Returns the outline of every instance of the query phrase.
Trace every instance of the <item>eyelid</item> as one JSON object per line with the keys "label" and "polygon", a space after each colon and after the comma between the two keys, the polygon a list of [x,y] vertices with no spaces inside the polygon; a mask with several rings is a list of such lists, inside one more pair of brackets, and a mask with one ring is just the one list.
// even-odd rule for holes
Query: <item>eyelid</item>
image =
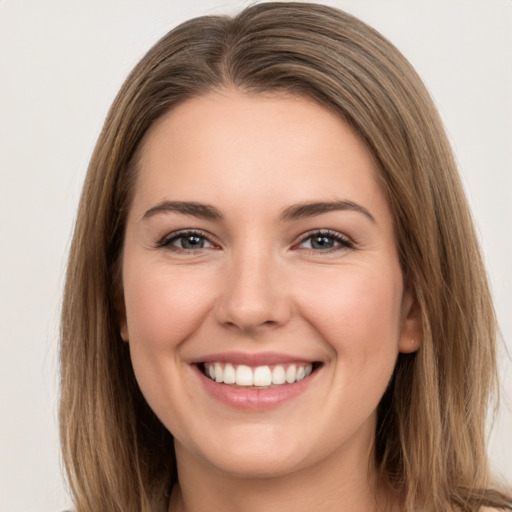
{"label": "eyelid", "polygon": [[[156,242],[155,247],[183,253],[196,253],[205,249],[221,249],[220,245],[214,241],[213,235],[200,229],[186,228],[168,233]],[[292,245],[292,249],[296,250],[301,249],[300,245],[315,236],[324,236],[332,238],[338,244],[334,247],[325,249],[301,248],[304,250],[316,253],[328,253],[343,250],[350,250],[356,248],[356,243],[348,236],[337,231],[329,229],[313,229],[301,235],[297,242]],[[210,246],[196,249],[186,249],[178,247],[172,245],[172,242],[187,235],[200,237],[206,240]]]}
{"label": "eyelid", "polygon": [[327,253],[342,250],[349,250],[357,248],[355,242],[349,237],[337,231],[329,229],[314,229],[316,230],[311,230],[301,235],[299,241],[293,245],[292,249],[300,249],[300,245],[309,239],[315,236],[326,236],[335,240],[340,245],[327,249],[303,249],[305,250],[317,253]]}
{"label": "eyelid", "polygon": [[[198,252],[203,249],[219,249],[219,244],[218,244],[212,240],[212,235],[200,229],[185,228],[166,234],[155,244],[156,248],[161,248],[171,250],[177,252]],[[197,249],[185,249],[173,246],[171,242],[187,235],[190,236],[197,236],[205,239],[211,246]]]}

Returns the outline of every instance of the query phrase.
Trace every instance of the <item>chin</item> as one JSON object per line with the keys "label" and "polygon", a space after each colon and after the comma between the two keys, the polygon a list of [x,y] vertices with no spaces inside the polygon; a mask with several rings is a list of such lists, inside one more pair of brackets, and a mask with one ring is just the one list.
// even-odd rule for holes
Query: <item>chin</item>
{"label": "chin", "polygon": [[[215,467],[220,471],[227,474],[244,478],[264,478],[279,477],[293,472],[307,464],[304,443],[294,443],[284,439],[270,439],[259,436],[250,438],[247,434],[244,441],[230,441],[226,439],[218,439],[215,445],[210,444],[209,449],[199,450],[200,456],[210,465]],[[251,442],[246,441],[251,438]]]}
{"label": "chin", "polygon": [[298,462],[289,457],[288,458],[277,456],[264,456],[267,454],[257,457],[249,458],[236,455],[232,455],[216,461],[211,461],[216,467],[220,471],[235,477],[253,479],[262,479],[283,477],[298,470],[302,467]]}

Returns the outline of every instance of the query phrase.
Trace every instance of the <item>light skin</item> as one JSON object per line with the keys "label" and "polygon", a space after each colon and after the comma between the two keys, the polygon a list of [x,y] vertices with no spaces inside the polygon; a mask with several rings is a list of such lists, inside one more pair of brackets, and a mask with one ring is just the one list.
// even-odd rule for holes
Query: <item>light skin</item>
{"label": "light skin", "polygon": [[[139,172],[128,217],[122,264],[124,306],[120,335],[129,344],[134,370],[145,399],[175,438],[179,477],[168,510],[281,511],[359,511],[382,510],[385,502],[394,510],[394,499],[376,487],[372,455],[377,406],[390,380],[398,353],[417,350],[422,332],[417,304],[411,291],[405,288],[396,248],[392,214],[376,176],[376,166],[364,144],[345,123],[324,108],[305,98],[274,93],[253,95],[230,89],[191,99],[165,115],[148,131],[140,151]],[[274,356],[314,362],[314,372],[301,383],[301,390],[266,408],[238,407],[211,394],[207,383],[220,387],[202,375],[199,362],[213,354]]]}

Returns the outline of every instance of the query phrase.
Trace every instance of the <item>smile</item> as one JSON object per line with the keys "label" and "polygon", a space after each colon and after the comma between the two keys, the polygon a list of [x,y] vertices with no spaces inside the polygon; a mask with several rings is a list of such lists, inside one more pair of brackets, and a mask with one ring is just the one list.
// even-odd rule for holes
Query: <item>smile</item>
{"label": "smile", "polygon": [[313,369],[313,363],[303,363],[267,365],[253,367],[242,364],[235,364],[218,362],[203,363],[201,370],[205,376],[218,383],[243,387],[267,388],[291,384],[301,381],[312,373]]}
{"label": "smile", "polygon": [[272,352],[253,354],[238,352],[226,352],[206,355],[190,363],[207,394],[231,408],[238,409],[247,412],[262,412],[293,400],[307,390],[314,388],[325,362],[308,359],[303,359],[299,356]]}

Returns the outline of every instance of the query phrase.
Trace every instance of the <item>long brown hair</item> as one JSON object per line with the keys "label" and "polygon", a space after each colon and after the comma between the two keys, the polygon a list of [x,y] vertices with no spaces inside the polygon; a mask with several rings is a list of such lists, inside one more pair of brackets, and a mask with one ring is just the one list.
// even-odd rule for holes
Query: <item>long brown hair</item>
{"label": "long brown hair", "polygon": [[60,429],[64,461],[78,512],[165,511],[176,473],[172,436],[154,415],[139,391],[132,369],[127,345],[120,340],[117,310],[121,297],[120,262],[125,224],[135,180],[137,148],[149,127],[166,112],[185,100],[229,85],[248,92],[282,91],[303,95],[325,106],[357,131],[375,158],[394,215],[397,243],[406,283],[414,288],[422,313],[423,337],[420,350],[415,355],[400,355],[392,381],[379,406],[374,454],[381,482],[403,494],[405,510],[450,510],[477,511],[481,505],[507,507],[507,497],[490,489],[485,439],[485,418],[491,391],[496,389],[495,339],[496,321],[473,224],[447,138],[435,108],[421,80],[399,51],[376,31],[341,10],[314,4],[279,2],[253,5],[233,18],[212,16],[193,19],[172,30],[145,55],[124,83],[111,108],[93,154],[83,189],[69,258],[62,312]]}

